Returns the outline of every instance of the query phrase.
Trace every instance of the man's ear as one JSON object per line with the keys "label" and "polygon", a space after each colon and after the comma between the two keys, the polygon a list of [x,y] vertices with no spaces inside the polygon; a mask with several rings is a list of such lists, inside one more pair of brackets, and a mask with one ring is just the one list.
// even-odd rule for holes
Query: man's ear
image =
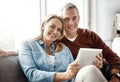
{"label": "man's ear", "polygon": [[80,16],[78,16],[78,20],[80,23]]}

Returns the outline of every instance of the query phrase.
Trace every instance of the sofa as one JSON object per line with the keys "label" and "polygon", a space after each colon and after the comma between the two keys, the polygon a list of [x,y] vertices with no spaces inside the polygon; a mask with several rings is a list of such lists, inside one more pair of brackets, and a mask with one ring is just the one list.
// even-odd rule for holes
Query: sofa
{"label": "sofa", "polygon": [[112,46],[112,50],[116,53],[117,53],[117,54],[120,58],[120,46],[119,45],[120,41],[120,37],[115,37],[113,40]]}
{"label": "sofa", "polygon": [[18,57],[19,56],[12,55],[10,56],[4,57],[0,57],[0,82],[28,82],[26,77],[22,71],[19,64]]}

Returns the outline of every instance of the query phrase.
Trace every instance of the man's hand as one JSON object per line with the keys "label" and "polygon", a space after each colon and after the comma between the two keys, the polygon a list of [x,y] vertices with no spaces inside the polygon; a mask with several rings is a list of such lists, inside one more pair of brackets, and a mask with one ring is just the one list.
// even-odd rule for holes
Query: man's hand
{"label": "man's hand", "polygon": [[103,66],[103,57],[102,53],[100,54],[96,57],[96,59],[93,63],[97,68],[101,69]]}
{"label": "man's hand", "polygon": [[116,76],[112,76],[110,82],[120,82],[120,78],[119,80]]}
{"label": "man's hand", "polygon": [[[110,82],[120,82],[120,79],[116,76],[111,76],[111,78]],[[111,72],[111,74],[118,73],[120,73],[120,71],[117,69],[112,69]]]}

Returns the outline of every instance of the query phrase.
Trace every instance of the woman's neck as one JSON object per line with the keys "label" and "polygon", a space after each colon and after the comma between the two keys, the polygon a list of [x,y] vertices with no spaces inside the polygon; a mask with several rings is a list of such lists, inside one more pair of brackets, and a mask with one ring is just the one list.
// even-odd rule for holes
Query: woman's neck
{"label": "woman's neck", "polygon": [[46,45],[46,54],[47,52],[50,56],[51,55],[50,48],[50,44],[51,46],[52,42],[46,41],[44,38],[42,39],[43,41]]}
{"label": "woman's neck", "polygon": [[50,48],[49,46],[46,46],[46,54],[47,52],[50,56],[51,55]]}
{"label": "woman's neck", "polygon": [[47,45],[45,46],[49,46],[53,43],[52,42],[47,40],[44,38],[42,38],[42,41]]}

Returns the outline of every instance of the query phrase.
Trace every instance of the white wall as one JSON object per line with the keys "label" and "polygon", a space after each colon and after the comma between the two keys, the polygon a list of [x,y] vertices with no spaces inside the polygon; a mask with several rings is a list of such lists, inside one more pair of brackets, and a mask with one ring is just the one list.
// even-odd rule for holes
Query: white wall
{"label": "white wall", "polygon": [[114,25],[114,18],[116,14],[116,13],[120,8],[120,0],[96,0],[97,6],[96,4],[97,12],[96,18],[97,24],[96,25],[97,29],[96,30],[97,32],[107,44],[111,47],[113,39],[115,35],[115,30],[116,30],[113,25]]}
{"label": "white wall", "polygon": [[[80,20],[79,27],[84,28],[82,27],[86,27],[87,29],[88,25],[88,13],[89,15],[88,8],[90,6],[86,6],[90,4],[87,3],[90,1],[86,0],[60,0],[60,2],[57,0],[46,0],[47,2],[46,6],[47,4],[47,9],[46,7],[47,11],[47,15],[52,14],[50,13],[54,14],[52,13],[56,14],[61,15],[61,10],[63,6],[67,3],[72,3],[76,5],[80,13]],[[55,6],[56,3],[57,6]]]}
{"label": "white wall", "polygon": [[0,0],[0,49],[9,50],[14,50],[14,49],[19,47],[19,43],[23,40],[30,38],[32,38],[32,37],[37,35],[39,33],[40,23],[40,4],[39,0]]}

